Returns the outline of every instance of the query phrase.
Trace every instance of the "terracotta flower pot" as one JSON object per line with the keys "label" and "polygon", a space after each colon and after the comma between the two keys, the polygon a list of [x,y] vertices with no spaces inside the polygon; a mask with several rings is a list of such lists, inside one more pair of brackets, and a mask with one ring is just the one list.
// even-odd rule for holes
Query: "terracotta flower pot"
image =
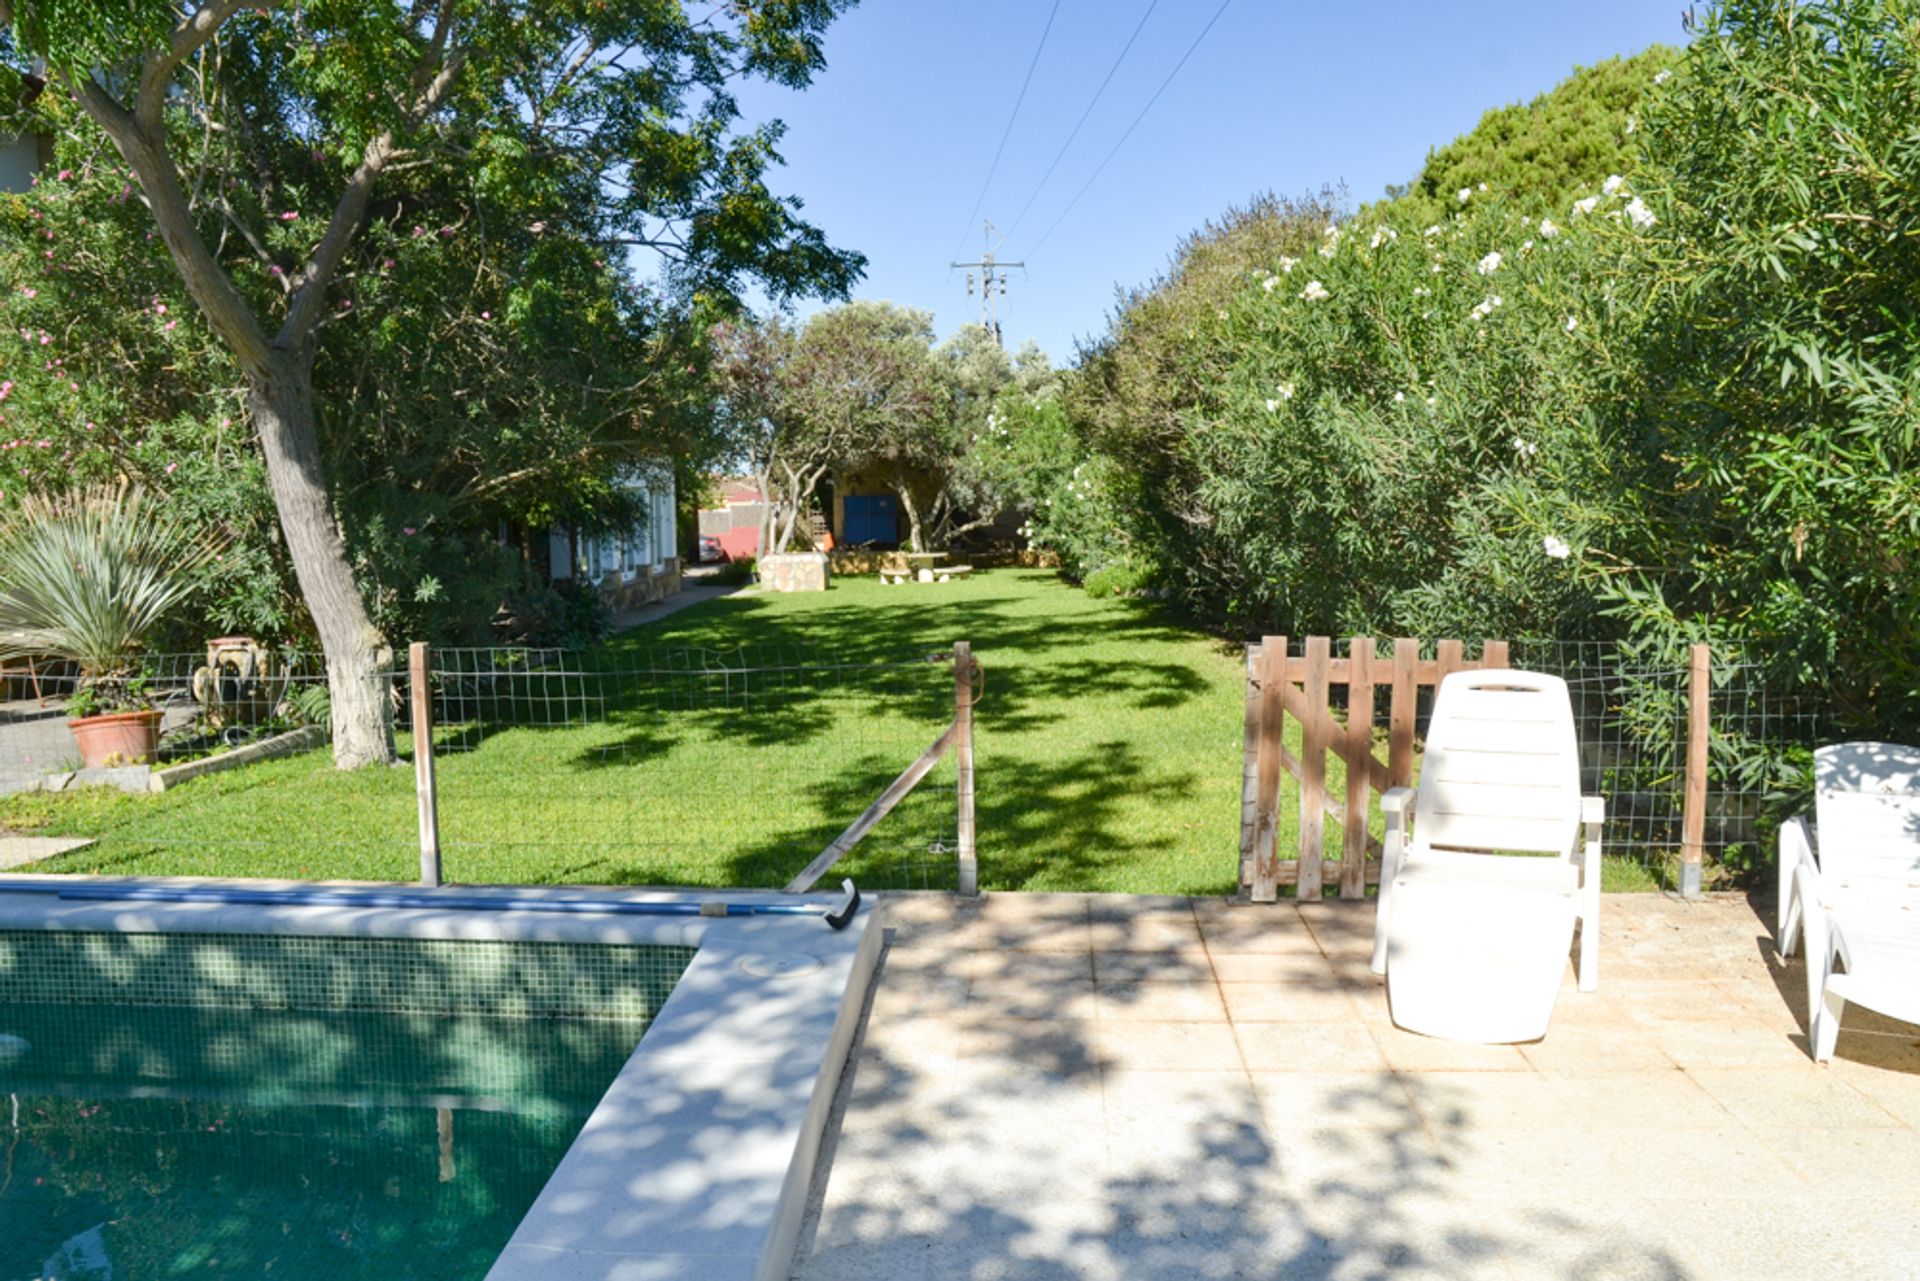
{"label": "terracotta flower pot", "polygon": [[67,721],[86,768],[98,768],[145,764],[150,765],[156,762],[162,715],[157,709],[99,715]]}

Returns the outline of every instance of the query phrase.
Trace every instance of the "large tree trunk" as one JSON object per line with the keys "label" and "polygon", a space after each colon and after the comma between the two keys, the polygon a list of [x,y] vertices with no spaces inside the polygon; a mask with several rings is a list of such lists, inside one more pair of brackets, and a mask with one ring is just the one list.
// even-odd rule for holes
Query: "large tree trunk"
{"label": "large tree trunk", "polygon": [[911,552],[920,553],[927,551],[923,531],[923,519],[916,502],[910,479],[902,479],[893,486],[900,500],[909,522],[909,544]]}
{"label": "large tree trunk", "polygon": [[388,670],[392,652],[368,616],[348,563],[344,541],[325,485],[314,415],[314,399],[310,373],[299,356],[280,355],[266,372],[249,377],[248,400],[292,565],[317,631],[327,663],[335,766],[342,769],[392,762],[395,757]]}

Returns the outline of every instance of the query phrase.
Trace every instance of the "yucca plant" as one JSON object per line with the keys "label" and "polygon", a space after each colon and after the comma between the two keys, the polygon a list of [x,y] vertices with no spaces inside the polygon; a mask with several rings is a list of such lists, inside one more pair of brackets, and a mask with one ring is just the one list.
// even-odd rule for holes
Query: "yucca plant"
{"label": "yucca plant", "polygon": [[222,541],[195,527],[138,487],[93,486],[62,497],[30,496],[0,518],[0,655],[55,655],[76,664],[81,678],[70,710],[79,716],[145,709],[151,705],[139,673],[139,655],[156,626],[193,591],[192,574],[219,552]]}

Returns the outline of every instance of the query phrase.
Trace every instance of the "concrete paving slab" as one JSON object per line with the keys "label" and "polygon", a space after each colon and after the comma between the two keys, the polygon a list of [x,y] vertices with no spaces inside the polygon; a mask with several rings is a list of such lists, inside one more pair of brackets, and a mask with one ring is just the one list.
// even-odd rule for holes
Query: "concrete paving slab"
{"label": "concrete paving slab", "polygon": [[[1912,1030],[1850,1015],[1835,1062],[1812,1064],[1792,997],[1805,971],[1768,957],[1770,909],[1723,896],[1698,906],[1656,896],[1607,897],[1600,994],[1564,991],[1546,1039],[1520,1047],[1456,1047],[1393,1028],[1380,982],[1366,971],[1372,905],[1336,903],[1249,909],[1206,898],[1179,903],[1118,898],[993,896],[970,904],[915,895],[843,1089],[839,1128],[792,1271],[797,1281],[863,1278],[1227,1279],[1564,1278],[1679,1281],[1806,1275],[1808,1259],[1830,1260],[1851,1281],[1909,1281],[1920,1250],[1920,1189],[1873,1172],[1920,1170],[1920,1041]],[[1086,926],[1085,953],[970,946],[983,941],[1044,937],[1028,925]],[[928,985],[928,992],[886,1000],[887,984]]]}
{"label": "concrete paving slab", "polygon": [[39,837],[0,835],[0,870],[17,869],[65,853],[92,845],[95,838],[75,837]]}

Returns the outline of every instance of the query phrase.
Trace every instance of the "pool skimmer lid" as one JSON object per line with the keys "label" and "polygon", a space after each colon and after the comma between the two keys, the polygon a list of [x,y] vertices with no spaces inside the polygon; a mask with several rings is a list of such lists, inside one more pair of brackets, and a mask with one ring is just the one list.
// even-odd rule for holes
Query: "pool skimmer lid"
{"label": "pool skimmer lid", "polygon": [[[805,953],[790,952],[786,953],[755,953],[742,957],[738,964],[740,969],[751,976],[762,978],[780,978],[795,977],[816,972],[822,968],[822,962],[816,957]],[[4,1056],[4,1051],[0,1049],[0,1056]]]}

